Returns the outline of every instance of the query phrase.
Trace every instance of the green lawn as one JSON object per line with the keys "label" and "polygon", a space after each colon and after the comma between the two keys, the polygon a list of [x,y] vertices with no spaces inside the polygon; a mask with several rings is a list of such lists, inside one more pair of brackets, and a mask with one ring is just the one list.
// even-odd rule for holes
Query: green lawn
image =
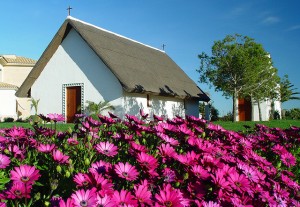
{"label": "green lawn", "polygon": [[[300,120],[272,120],[274,121],[254,122],[250,121],[242,122],[235,122],[235,123],[228,121],[221,121],[211,122],[214,124],[220,125],[224,128],[228,130],[239,131],[244,131],[247,129],[243,126],[245,125],[249,126],[253,129],[256,123],[262,124],[271,127],[276,127],[281,128],[283,129],[288,128],[291,126],[295,126],[300,127]],[[2,122],[1,124],[0,122],[0,128],[10,128],[14,126],[20,127],[31,128],[33,127],[28,123],[14,122],[5,122],[7,123]],[[73,129],[74,125],[75,124],[57,124],[57,130],[60,131],[65,131],[69,129],[69,128]],[[51,127],[51,124],[47,124],[46,127]],[[52,125],[53,128],[55,126],[53,125]]]}
{"label": "green lawn", "polygon": [[[10,128],[14,126],[28,128],[32,128],[32,127],[29,123],[17,122],[1,122],[0,125],[0,129],[3,128]],[[65,131],[69,129],[69,126],[72,130],[73,129],[74,125],[75,124],[68,124],[58,123],[56,127],[58,131]],[[46,127],[50,128],[53,127],[54,129],[54,123],[53,125],[49,124],[46,124]],[[38,126],[42,126],[44,125],[40,125]]]}
{"label": "green lawn", "polygon": [[219,125],[228,130],[237,131],[244,131],[247,129],[243,126],[245,125],[249,126],[253,129],[256,123],[265,125],[269,127],[275,127],[283,129],[289,128],[291,126],[295,126],[300,127],[300,120],[275,120],[271,121],[265,121],[257,122],[252,121],[234,122],[236,123],[231,122],[217,121],[212,123]]}

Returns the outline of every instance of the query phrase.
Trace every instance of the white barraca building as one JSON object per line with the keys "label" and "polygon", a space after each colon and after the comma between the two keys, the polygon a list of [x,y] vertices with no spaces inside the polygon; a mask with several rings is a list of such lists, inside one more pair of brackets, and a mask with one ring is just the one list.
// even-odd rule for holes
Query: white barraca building
{"label": "white barraca building", "polygon": [[30,114],[30,99],[26,97],[22,98],[18,98],[14,95],[23,82],[35,64],[36,61],[29,58],[13,55],[0,55],[0,121],[3,121],[3,119],[8,117],[16,119],[19,118],[26,119]]}
{"label": "white barraca building", "polygon": [[66,118],[67,122],[72,122],[76,113],[83,113],[87,101],[99,102],[105,100],[115,107],[111,112],[123,119],[125,114],[138,115],[140,109],[143,109],[145,113],[161,115],[171,118],[177,115],[181,116],[190,115],[199,116],[199,101],[209,101],[209,98],[183,71],[165,52],[95,26],[69,16],[64,22],[16,94],[19,97],[31,97],[39,101],[38,111],[43,114],[54,113],[62,113]]}

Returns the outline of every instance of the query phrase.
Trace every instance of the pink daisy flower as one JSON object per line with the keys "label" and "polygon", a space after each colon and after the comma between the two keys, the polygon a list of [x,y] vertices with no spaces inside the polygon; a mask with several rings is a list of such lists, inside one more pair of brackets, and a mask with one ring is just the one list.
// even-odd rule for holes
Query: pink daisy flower
{"label": "pink daisy flower", "polygon": [[175,172],[169,168],[165,168],[163,171],[164,182],[169,183],[175,181],[176,177]]}
{"label": "pink daisy flower", "polygon": [[155,198],[157,199],[157,202],[159,206],[174,207],[181,207],[185,206],[181,203],[182,201],[182,197],[179,193],[178,191],[174,190],[170,184],[166,184],[163,189],[162,188],[158,194],[155,194]]}
{"label": "pink daisy flower", "polygon": [[118,150],[117,146],[116,146],[113,144],[107,141],[108,142],[101,142],[95,146],[96,150],[100,153],[110,157],[114,157],[118,152],[117,150]]}
{"label": "pink daisy flower", "polygon": [[208,171],[204,169],[199,165],[195,165],[191,167],[191,171],[193,172],[195,176],[203,180],[208,180],[206,179],[210,178],[210,175]]}
{"label": "pink daisy flower", "polygon": [[68,198],[67,201],[65,201],[61,199],[59,203],[59,207],[74,207],[74,203],[72,198]]}
{"label": "pink daisy flower", "polygon": [[114,206],[132,206],[136,207],[138,206],[138,202],[137,201],[132,195],[129,191],[125,190],[121,190],[120,192],[116,191],[114,193],[112,197],[112,201],[114,204]]}
{"label": "pink daisy flower", "polygon": [[286,148],[279,144],[277,144],[272,147],[273,152],[279,155],[289,152],[286,150]]}
{"label": "pink daisy flower", "polygon": [[219,204],[212,201],[208,201],[210,202],[205,202],[201,203],[203,204],[203,207],[221,207]]}
{"label": "pink daisy flower", "polygon": [[106,174],[112,169],[112,165],[109,163],[101,160],[97,162],[91,164],[91,168],[89,168],[89,170],[91,173]]}
{"label": "pink daisy flower", "polygon": [[240,192],[247,192],[250,188],[250,183],[249,181],[244,174],[240,174],[236,172],[235,172],[231,174],[230,174],[228,178],[229,183],[231,184],[232,188],[238,190]]}
{"label": "pink daisy flower", "polygon": [[158,162],[156,158],[151,155],[150,155],[146,153],[142,152],[137,155],[137,160],[141,166],[147,168],[149,170],[155,170],[157,168],[158,164]]}
{"label": "pink daisy flower", "polygon": [[179,144],[178,140],[175,139],[170,137],[167,135],[163,133],[158,133],[157,135],[163,140],[168,143],[174,146],[178,146]]}
{"label": "pink daisy flower", "polygon": [[24,183],[18,182],[13,182],[13,184],[11,188],[6,192],[7,198],[14,199],[26,198],[30,198],[30,194],[32,186],[33,185],[25,185]]}
{"label": "pink daisy flower", "polygon": [[258,183],[259,182],[259,178],[257,174],[257,170],[253,168],[249,167],[251,166],[244,165],[242,169],[244,173],[250,181],[252,181],[256,183]]}
{"label": "pink daisy flower", "polygon": [[114,165],[115,169],[115,171],[118,175],[119,177],[124,178],[127,180],[131,181],[136,180],[139,174],[135,167],[136,166],[133,166],[127,162],[125,164],[121,162],[117,163],[119,164]]}
{"label": "pink daisy flower", "polygon": [[113,183],[109,180],[104,178],[101,174],[95,173],[91,173],[87,175],[86,178],[89,183],[98,190],[98,194],[102,196],[106,195],[110,195],[109,196],[113,194]]}
{"label": "pink daisy flower", "polygon": [[176,154],[175,150],[169,143],[167,144],[162,144],[158,147],[157,147],[159,151],[159,154],[163,157],[174,157]]}
{"label": "pink daisy flower", "polygon": [[39,144],[39,147],[38,145],[37,149],[39,152],[48,153],[52,151],[55,147],[57,145],[53,144],[49,145],[51,144]]}
{"label": "pink daisy flower", "polygon": [[54,160],[59,163],[62,164],[66,164],[70,162],[68,162],[69,156],[64,155],[61,151],[57,150],[54,150],[52,154]]}
{"label": "pink daisy flower", "polygon": [[136,152],[144,152],[146,153],[148,151],[146,147],[143,145],[137,144],[136,142],[132,141],[130,143],[130,148],[129,150],[131,154],[134,154]]}
{"label": "pink daisy flower", "polygon": [[87,175],[82,173],[79,173],[75,175],[73,179],[74,181],[77,185],[77,186],[81,187],[85,187],[89,185],[89,180],[87,178],[88,176]]}
{"label": "pink daisy flower", "polygon": [[48,114],[47,117],[51,120],[55,122],[61,122],[65,121],[65,119],[63,115],[61,114],[51,113],[53,114]]}
{"label": "pink daisy flower", "polygon": [[69,145],[78,145],[79,143],[76,138],[68,138],[67,141]]}
{"label": "pink daisy flower", "polygon": [[21,182],[28,185],[32,184],[40,177],[39,170],[36,169],[35,166],[22,165],[19,167],[14,167],[14,170],[11,170],[10,175],[11,173],[11,180],[13,180],[17,182]]}
{"label": "pink daisy flower", "polygon": [[232,191],[231,190],[230,183],[225,179],[224,175],[221,171],[217,171],[216,175],[211,175],[213,183],[215,184],[216,188],[216,193],[219,197],[223,197],[224,192]]}
{"label": "pink daisy flower", "polygon": [[4,169],[5,168],[10,164],[10,160],[8,156],[1,154],[0,155],[0,169]]}
{"label": "pink daisy flower", "polygon": [[106,207],[114,207],[115,205],[113,201],[111,201],[111,199],[108,195],[104,195],[103,197],[98,194],[97,197],[97,206]]}
{"label": "pink daisy flower", "polygon": [[134,186],[134,190],[136,199],[138,200],[139,204],[143,206],[145,204],[150,205],[148,206],[152,206],[152,201],[151,199],[152,195],[150,191],[148,190],[148,186],[142,185],[137,185],[139,186]]}
{"label": "pink daisy flower", "polygon": [[24,128],[20,127],[18,127],[14,126],[13,128],[9,129],[8,133],[6,134],[10,137],[17,139],[25,138],[26,136],[26,132]]}
{"label": "pink daisy flower", "polygon": [[93,188],[90,190],[86,190],[86,191],[82,189],[77,191],[71,195],[72,200],[73,198],[74,206],[77,207],[84,207],[82,206],[88,207],[92,207],[96,206],[97,201],[96,196],[97,198],[96,190],[97,189]]}
{"label": "pink daisy flower", "polygon": [[296,164],[296,159],[291,153],[287,152],[288,153],[281,154],[281,159],[284,164],[289,167],[297,165]]}

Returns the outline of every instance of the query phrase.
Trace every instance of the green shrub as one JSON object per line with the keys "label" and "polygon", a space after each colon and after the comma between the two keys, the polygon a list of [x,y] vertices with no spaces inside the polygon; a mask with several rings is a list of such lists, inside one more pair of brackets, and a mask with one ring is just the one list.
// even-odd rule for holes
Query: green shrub
{"label": "green shrub", "polygon": [[287,110],[285,113],[286,120],[287,119],[298,119],[296,120],[300,119],[300,109],[298,108],[292,108],[294,109]]}
{"label": "green shrub", "polygon": [[4,122],[13,122],[14,120],[14,118],[10,117],[6,117],[5,119],[4,117]]}

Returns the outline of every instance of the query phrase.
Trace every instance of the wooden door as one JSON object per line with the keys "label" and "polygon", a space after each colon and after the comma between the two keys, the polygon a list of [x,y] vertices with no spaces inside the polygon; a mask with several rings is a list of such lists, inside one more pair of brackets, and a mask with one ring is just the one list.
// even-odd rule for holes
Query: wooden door
{"label": "wooden door", "polygon": [[66,111],[66,115],[67,123],[71,123],[74,121],[75,115],[81,113],[81,86],[75,86],[73,87],[67,87],[66,90],[66,96],[67,94],[66,102],[67,106]]}
{"label": "wooden door", "polygon": [[252,110],[251,101],[252,100],[248,99],[242,98],[244,99],[239,99],[238,104],[239,117],[239,121],[251,121]]}

